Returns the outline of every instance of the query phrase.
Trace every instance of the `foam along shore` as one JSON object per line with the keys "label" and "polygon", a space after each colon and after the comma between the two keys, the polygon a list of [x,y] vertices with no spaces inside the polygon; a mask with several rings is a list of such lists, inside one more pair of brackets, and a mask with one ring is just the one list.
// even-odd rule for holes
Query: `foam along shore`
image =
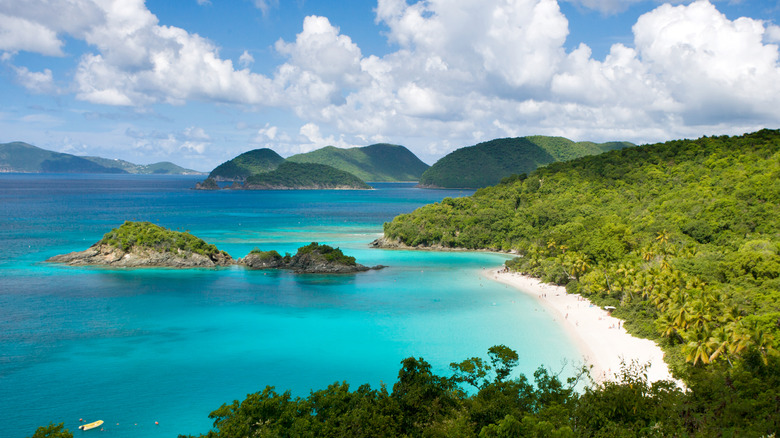
{"label": "foam along shore", "polygon": [[577,294],[567,294],[564,287],[542,283],[537,279],[519,274],[500,270],[491,270],[489,274],[492,279],[514,287],[523,292],[537,298],[555,321],[563,325],[572,338],[576,341],[587,364],[592,365],[591,375],[597,382],[605,380],[615,380],[619,375],[622,362],[629,364],[636,360],[640,365],[649,364],[647,371],[648,381],[673,380],[682,387],[683,383],[673,378],[667,365],[663,360],[664,354],[661,348],[653,341],[634,337],[623,328],[623,321],[609,315],[607,311],[591,303]]}

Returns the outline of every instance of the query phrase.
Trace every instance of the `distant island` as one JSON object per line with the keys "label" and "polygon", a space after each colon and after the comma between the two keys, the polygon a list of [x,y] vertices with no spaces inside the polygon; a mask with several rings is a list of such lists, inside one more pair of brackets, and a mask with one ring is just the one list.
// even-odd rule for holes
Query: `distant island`
{"label": "distant island", "polygon": [[269,148],[262,148],[249,151],[241,154],[236,157],[221,164],[215,168],[209,173],[208,178],[215,181],[243,181],[250,176],[256,174],[273,171],[284,161],[284,158]]}
{"label": "distant island", "polygon": [[197,184],[195,188],[199,190],[218,190],[223,188],[218,182],[234,182],[226,189],[270,190],[371,189],[367,182],[417,181],[429,166],[417,158],[413,153],[403,146],[387,144],[375,144],[369,146],[345,149],[329,146],[307,153],[295,155],[285,159],[269,148],[251,150],[221,164],[211,171],[207,179]]}
{"label": "distant island", "polygon": [[370,186],[352,174],[324,164],[285,162],[272,171],[249,176],[245,181],[242,188],[250,190],[274,190],[297,189],[309,190],[330,189],[372,189]]}
{"label": "distant island", "polygon": [[[365,190],[373,188],[352,174],[327,165],[311,163],[301,163],[284,161],[273,170],[253,174],[246,177],[242,182],[236,181],[225,189],[240,190],[324,190],[328,189],[353,190]],[[202,182],[196,184],[195,189],[200,190],[217,190],[222,189],[215,178],[210,177]]]}
{"label": "distant island", "polygon": [[498,184],[503,178],[516,174],[530,173],[541,166],[560,161],[566,161],[589,155],[594,155],[613,150],[636,146],[628,142],[611,142],[605,143],[577,142],[561,137],[531,136],[527,137],[497,139],[458,149],[445,156],[424,172],[419,180],[419,186],[423,188],[465,188],[476,189]]}
{"label": "distant island", "polygon": [[409,182],[418,181],[423,173],[430,167],[404,146],[381,143],[363,147],[345,148],[340,148],[329,146],[307,153],[295,155],[287,158],[288,162],[323,164],[352,174],[366,182]]}
{"label": "distant island", "polygon": [[173,231],[149,222],[136,222],[126,221],[124,224],[106,233],[103,238],[86,250],[55,256],[45,260],[52,263],[60,263],[72,266],[99,266],[125,268],[157,267],[166,268],[206,268],[223,267],[237,264],[253,269],[282,269],[291,270],[297,273],[318,273],[335,274],[352,273],[384,268],[380,265],[372,268],[357,263],[354,257],[344,255],[340,249],[314,242],[299,249],[294,256],[287,254],[283,257],[276,251],[262,251],[255,249],[242,259],[235,260],[227,253],[187,232]]}
{"label": "distant island", "polygon": [[83,157],[47,150],[22,142],[0,143],[0,173],[76,173],[133,174],[202,175],[202,172],[186,169],[169,162],[163,162],[146,165],[135,164],[122,160],[97,157]]}

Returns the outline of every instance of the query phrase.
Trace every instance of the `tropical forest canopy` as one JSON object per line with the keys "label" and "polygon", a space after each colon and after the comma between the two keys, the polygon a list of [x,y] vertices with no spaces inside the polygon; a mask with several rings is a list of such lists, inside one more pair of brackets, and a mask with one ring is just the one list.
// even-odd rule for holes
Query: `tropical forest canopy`
{"label": "tropical forest canopy", "polygon": [[444,188],[481,188],[496,184],[503,178],[513,174],[528,173],[543,165],[558,161],[566,161],[584,156],[597,154],[611,150],[634,146],[631,142],[612,142],[599,144],[591,142],[576,142],[560,137],[532,136],[528,137],[498,139],[459,149],[443,157],[422,174],[419,182],[421,187]]}
{"label": "tropical forest canopy", "polygon": [[149,222],[141,222],[125,221],[122,225],[107,232],[97,244],[102,244],[114,247],[127,252],[135,248],[146,248],[161,252],[167,252],[175,254],[194,253],[209,257],[220,254],[226,254],[218,249],[215,245],[206,242],[188,232],[173,231]]}
{"label": "tropical forest canopy", "polygon": [[473,249],[484,248],[518,252],[520,257],[507,263],[510,268],[562,285],[602,303],[618,306],[617,316],[628,319],[627,328],[642,336],[659,339],[679,373],[683,360],[694,366],[715,362],[733,363],[743,353],[755,348],[764,358],[777,353],[780,343],[780,130],[764,130],[738,137],[705,137],[617,150],[564,163],[554,163],[529,174],[510,177],[497,186],[479,190],[472,197],[444,200],[398,217],[385,225],[385,237],[413,246],[441,246]]}

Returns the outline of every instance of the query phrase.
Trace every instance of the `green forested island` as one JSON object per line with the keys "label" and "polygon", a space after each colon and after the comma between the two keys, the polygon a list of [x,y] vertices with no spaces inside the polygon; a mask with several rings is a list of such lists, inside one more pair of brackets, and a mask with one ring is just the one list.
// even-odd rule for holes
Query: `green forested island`
{"label": "green forested island", "polygon": [[612,150],[635,146],[631,143],[623,142],[594,143],[590,142],[576,142],[560,137],[531,136],[527,137],[495,139],[472,146],[457,149],[439,160],[421,175],[419,186],[429,188],[480,188],[497,184],[502,178],[515,174],[528,173],[543,165],[558,161],[565,161],[588,155],[593,155]]}
{"label": "green forested island", "polygon": [[269,172],[254,174],[246,178],[242,188],[252,190],[304,189],[371,189],[370,186],[354,175],[327,165],[310,163],[300,163],[285,161],[274,170]]}
{"label": "green forested island", "polygon": [[381,265],[371,268],[357,263],[354,257],[345,255],[339,248],[334,248],[330,246],[314,242],[298,249],[295,255],[287,254],[283,257],[276,250],[264,251],[255,248],[245,257],[239,260],[239,263],[254,269],[286,269],[301,273],[331,273],[335,274],[360,272],[372,269],[383,269]]}
{"label": "green forested island", "polygon": [[140,165],[121,160],[116,160],[97,157],[83,157],[46,150],[23,142],[0,143],[0,172],[41,173],[95,173],[118,174],[170,174],[193,175],[202,174],[197,171],[183,168],[172,163],[164,162],[147,165]]}
{"label": "green forested island", "polygon": [[183,168],[171,162],[160,162],[147,165],[142,165],[133,163],[123,160],[89,156],[83,158],[98,164],[109,169],[116,169],[121,171],[117,173],[142,174],[148,175],[151,174],[161,175],[165,174],[176,175],[202,175],[204,172]]}
{"label": "green forested island", "polygon": [[284,161],[284,158],[271,149],[265,148],[248,151],[236,157],[221,164],[209,173],[208,179],[219,181],[243,181],[248,177],[254,174],[273,171]]}
{"label": "green forested island", "polygon": [[270,149],[257,149],[242,154],[220,165],[211,172],[206,180],[197,184],[196,189],[205,190],[220,190],[219,181],[231,181],[239,183],[229,187],[235,189],[256,189],[268,190],[291,189],[330,189],[337,188],[368,189],[367,181],[417,181],[428,166],[402,145],[376,144],[370,146],[345,149],[330,146],[307,153],[291,156],[286,160]]}
{"label": "green forested island", "polygon": [[344,149],[330,146],[307,153],[290,156],[287,160],[293,162],[323,164],[348,172],[367,182],[418,181],[423,173],[429,166],[423,162],[404,146],[387,144],[376,144],[368,146]]}
{"label": "green forested island", "polygon": [[126,222],[106,233],[103,238],[86,250],[55,256],[46,261],[74,265],[88,265],[122,267],[165,267],[182,268],[227,266],[234,263],[232,257],[212,244],[209,244],[187,232],[180,232],[169,230],[149,222]]}

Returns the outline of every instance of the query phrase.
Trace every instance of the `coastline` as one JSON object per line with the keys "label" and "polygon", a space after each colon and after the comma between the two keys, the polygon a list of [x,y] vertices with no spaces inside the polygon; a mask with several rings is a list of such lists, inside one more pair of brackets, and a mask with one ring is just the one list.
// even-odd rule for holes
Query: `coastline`
{"label": "coastline", "polygon": [[664,354],[660,347],[653,341],[632,336],[622,326],[623,321],[610,315],[578,294],[567,294],[564,287],[543,283],[537,279],[519,274],[495,269],[483,273],[491,279],[513,287],[521,292],[534,297],[549,311],[553,320],[560,323],[577,345],[583,358],[588,365],[592,365],[591,376],[597,382],[608,380],[615,380],[619,377],[622,361],[629,365],[634,360],[641,365],[648,364],[647,373],[648,381],[671,380],[684,387],[683,383],[672,376],[668,367],[663,358]]}

